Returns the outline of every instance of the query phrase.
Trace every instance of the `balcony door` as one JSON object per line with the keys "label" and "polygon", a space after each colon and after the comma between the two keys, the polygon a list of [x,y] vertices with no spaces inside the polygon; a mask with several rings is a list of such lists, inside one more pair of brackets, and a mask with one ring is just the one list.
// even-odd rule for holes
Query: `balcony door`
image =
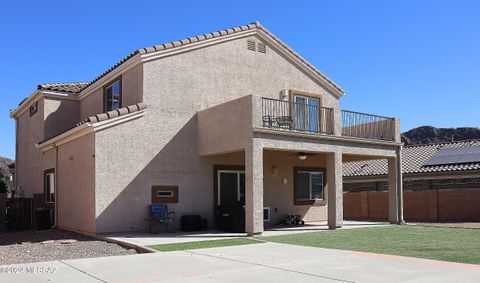
{"label": "balcony door", "polygon": [[320,108],[320,99],[312,97],[298,95],[294,95],[295,109],[295,129],[300,131],[319,132]]}

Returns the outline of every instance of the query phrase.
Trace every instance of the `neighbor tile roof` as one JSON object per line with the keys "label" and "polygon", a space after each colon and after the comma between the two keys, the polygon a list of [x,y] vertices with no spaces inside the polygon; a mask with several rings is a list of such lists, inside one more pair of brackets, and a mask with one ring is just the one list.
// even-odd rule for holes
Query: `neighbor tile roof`
{"label": "neighbor tile roof", "polygon": [[37,86],[37,89],[41,90],[45,90],[58,91],[67,93],[72,94],[77,94],[87,86],[91,82],[73,82],[69,83],[57,83],[45,84],[41,84]]}
{"label": "neighbor tile roof", "polygon": [[[471,141],[467,141],[421,145],[407,146],[402,149],[402,171],[404,174],[419,173],[444,172],[455,171],[480,170],[480,162],[463,164],[454,164],[430,166],[424,166],[425,162],[429,160],[433,156],[442,148],[465,147],[480,145],[480,140],[473,140]],[[344,163],[343,168],[343,176],[367,176],[386,175],[388,170],[387,160],[384,159],[380,160],[376,160],[353,162]]]}
{"label": "neighbor tile roof", "polygon": [[62,91],[73,94],[77,94],[103,77],[137,54],[141,55],[158,51],[176,48],[182,46],[228,35],[244,31],[257,29],[261,30],[273,38],[278,43],[288,50],[293,55],[298,58],[301,62],[309,67],[339,90],[339,91],[344,92],[335,82],[324,74],[298,54],[265,28],[258,22],[254,22],[249,24],[204,34],[197,36],[153,46],[139,49],[131,53],[112,66],[93,80],[89,82],[75,83],[44,84],[38,86],[38,89],[53,90]]}
{"label": "neighbor tile roof", "polygon": [[94,123],[103,121],[121,116],[131,113],[137,112],[141,110],[147,109],[147,105],[143,102],[139,103],[135,104],[124,107],[118,109],[103,113],[98,114],[87,118],[76,124],[76,126],[79,126],[85,123]]}

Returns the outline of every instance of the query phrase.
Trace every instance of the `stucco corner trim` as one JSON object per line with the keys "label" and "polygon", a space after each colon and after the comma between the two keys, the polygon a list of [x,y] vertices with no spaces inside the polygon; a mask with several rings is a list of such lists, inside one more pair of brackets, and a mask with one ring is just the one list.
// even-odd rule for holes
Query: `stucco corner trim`
{"label": "stucco corner trim", "polygon": [[115,118],[91,124],[91,126],[93,130],[93,132],[97,132],[102,130],[116,126],[144,116],[146,109],[120,116]]}
{"label": "stucco corner trim", "polygon": [[44,152],[55,147],[69,142],[85,135],[93,132],[93,130],[90,123],[86,123],[65,132],[57,136],[45,141],[35,145],[36,148]]}

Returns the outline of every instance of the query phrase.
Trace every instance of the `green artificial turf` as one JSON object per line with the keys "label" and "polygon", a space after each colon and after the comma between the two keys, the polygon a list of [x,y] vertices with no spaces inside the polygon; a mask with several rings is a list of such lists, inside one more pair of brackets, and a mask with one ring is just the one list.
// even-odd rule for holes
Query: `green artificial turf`
{"label": "green artificial turf", "polygon": [[297,245],[325,248],[367,252],[423,258],[463,263],[480,264],[480,229],[443,228],[403,225],[397,226],[362,228],[307,233],[265,237],[260,238],[266,241]]}
{"label": "green artificial turf", "polygon": [[236,238],[232,239],[214,240],[193,242],[168,244],[154,245],[149,247],[159,251],[165,252],[172,251],[187,250],[200,249],[220,247],[242,245],[255,244],[260,242],[255,240],[243,238]]}

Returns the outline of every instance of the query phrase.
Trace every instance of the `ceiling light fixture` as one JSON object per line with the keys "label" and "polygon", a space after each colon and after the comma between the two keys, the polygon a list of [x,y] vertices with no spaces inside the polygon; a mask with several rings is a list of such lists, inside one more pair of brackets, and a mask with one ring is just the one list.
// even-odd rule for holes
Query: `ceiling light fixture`
{"label": "ceiling light fixture", "polygon": [[299,153],[298,155],[298,159],[303,161],[304,160],[308,159],[307,158],[307,155],[304,153]]}

